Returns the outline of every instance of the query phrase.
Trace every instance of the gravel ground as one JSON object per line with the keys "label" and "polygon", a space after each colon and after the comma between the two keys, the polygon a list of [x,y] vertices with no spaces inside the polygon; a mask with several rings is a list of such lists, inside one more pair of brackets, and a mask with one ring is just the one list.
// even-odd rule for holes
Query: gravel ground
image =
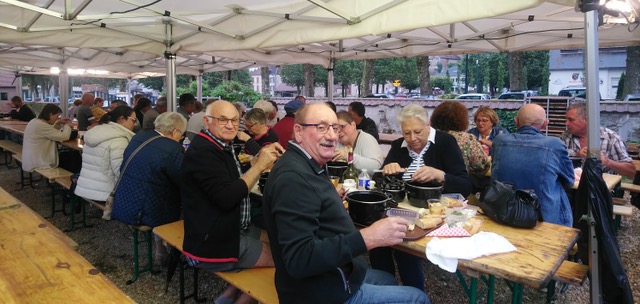
{"label": "gravel ground", "polygon": [[[124,283],[132,277],[133,256],[131,235],[126,225],[115,221],[105,221],[100,219],[102,211],[88,206],[88,223],[94,227],[77,229],[66,234],[79,244],[78,252],[103,273],[136,302],[141,303],[178,303],[179,286],[177,276],[173,279],[167,292],[164,291],[166,268],[161,269],[159,274],[141,274],[138,280],[129,286]],[[35,189],[27,188],[17,191],[20,169],[7,169],[3,165],[0,169],[0,186],[37,212],[43,216],[50,216],[50,192],[45,181],[38,182]],[[635,302],[640,301],[640,290],[638,286],[640,279],[640,270],[637,259],[640,240],[632,231],[636,231],[640,225],[637,209],[632,217],[623,219],[623,223],[618,236],[622,256],[634,294]],[[468,301],[455,275],[441,270],[427,261],[424,266],[427,276],[427,289],[433,303],[464,303]],[[212,274],[201,272],[200,279],[200,294],[208,299],[207,303],[211,303],[225,287],[226,283]],[[557,303],[589,303],[589,285],[588,281],[581,287],[571,287],[563,294],[558,293]],[[546,293],[525,286],[523,303],[545,303]],[[495,303],[510,303],[510,292],[503,280],[496,280]],[[57,212],[49,221],[62,230],[67,227],[69,218]],[[187,275],[187,288],[193,285],[188,275]],[[484,285],[480,284],[479,294],[485,291]],[[192,299],[186,303],[194,303]],[[487,301],[481,298],[480,302]],[[144,265],[144,260],[140,263]]]}

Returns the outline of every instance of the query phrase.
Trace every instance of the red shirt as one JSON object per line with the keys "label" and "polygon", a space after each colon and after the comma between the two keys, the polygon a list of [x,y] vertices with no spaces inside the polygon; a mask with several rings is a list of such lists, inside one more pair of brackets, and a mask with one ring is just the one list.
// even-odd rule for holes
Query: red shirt
{"label": "red shirt", "polygon": [[292,139],[293,128],[295,121],[295,117],[286,116],[275,124],[272,129],[276,134],[278,138],[278,141],[284,149],[287,149],[288,141]]}

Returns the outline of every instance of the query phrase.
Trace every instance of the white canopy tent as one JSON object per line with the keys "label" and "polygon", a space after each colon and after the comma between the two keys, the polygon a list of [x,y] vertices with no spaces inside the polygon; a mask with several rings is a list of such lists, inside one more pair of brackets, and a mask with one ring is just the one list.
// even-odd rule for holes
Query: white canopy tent
{"label": "white canopy tent", "polygon": [[[635,30],[638,24],[623,25],[624,18],[606,18],[605,25],[595,29],[596,16],[591,12],[585,20],[585,15],[574,10],[575,0],[525,0],[507,1],[485,0],[305,0],[223,0],[219,1],[171,0],[141,2],[141,0],[23,0],[0,0],[0,44],[0,65],[22,65],[18,61],[36,63],[6,51],[47,46],[46,57],[57,52],[50,47],[61,48],[61,58],[51,59],[63,68],[82,67],[133,73],[139,69],[163,69],[167,72],[169,105],[175,106],[175,73],[183,71],[205,71],[211,63],[213,68],[228,69],[254,64],[319,63],[331,69],[333,60],[517,51],[574,48],[587,48],[588,101],[596,106],[589,109],[590,133],[589,147],[591,152],[597,150],[597,102],[596,97],[597,46],[623,46],[640,44],[640,31]],[[637,0],[631,0],[635,5],[633,18],[637,19],[639,5]],[[222,58],[227,61],[226,65],[218,65]],[[46,60],[38,65],[47,66]]]}
{"label": "white canopy tent", "polygon": [[[517,51],[584,47],[584,14],[574,11],[574,0],[530,0],[508,1],[482,0],[353,0],[346,1],[296,0],[263,1],[253,0],[218,1],[172,0],[155,1],[125,0],[76,1],[68,0],[0,0],[0,65],[16,63],[22,54],[24,61],[48,67],[41,55],[59,57],[51,60],[62,68],[94,68],[123,73],[168,72],[168,84],[175,83],[174,72],[197,75],[203,72],[243,68],[254,66],[302,63],[320,64],[330,69],[333,60]],[[640,31],[630,31],[626,25],[612,24],[599,28],[600,46],[640,44]],[[175,87],[168,85],[169,104],[175,106]]]}

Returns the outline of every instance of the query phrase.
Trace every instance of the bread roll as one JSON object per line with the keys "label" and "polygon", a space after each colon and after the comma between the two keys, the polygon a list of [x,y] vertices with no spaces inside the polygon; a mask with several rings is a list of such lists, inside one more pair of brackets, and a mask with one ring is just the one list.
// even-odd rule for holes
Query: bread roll
{"label": "bread roll", "polygon": [[441,223],[442,223],[442,219],[440,218],[422,218],[415,221],[415,225],[423,229],[431,229],[437,226]]}

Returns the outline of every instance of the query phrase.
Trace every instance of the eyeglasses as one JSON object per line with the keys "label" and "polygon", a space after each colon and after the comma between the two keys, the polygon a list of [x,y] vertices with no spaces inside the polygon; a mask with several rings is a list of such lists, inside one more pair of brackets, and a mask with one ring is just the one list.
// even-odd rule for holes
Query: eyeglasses
{"label": "eyeglasses", "polygon": [[131,119],[133,123],[137,123],[138,119],[137,121],[137,118],[132,117],[128,117],[128,119]]}
{"label": "eyeglasses", "polygon": [[341,131],[344,126],[342,126],[339,124],[315,123],[317,124],[300,124],[301,126],[306,127],[312,127],[310,126],[316,127],[316,129],[319,133],[323,134],[327,133],[330,127],[336,132],[336,133]]}
{"label": "eyeglasses", "polygon": [[[344,129],[348,124],[340,125],[342,124],[337,124],[337,127],[337,129],[334,128],[336,127],[333,128],[336,130],[338,131],[336,132],[342,132]],[[334,125],[335,127],[336,126],[336,125]]]}
{"label": "eyeglasses", "polygon": [[228,122],[231,122],[233,126],[238,126],[240,122],[240,120],[239,118],[235,118],[231,119],[224,117],[215,117],[210,115],[206,115],[206,117],[218,120],[218,125],[224,126],[227,125]]}
{"label": "eyeglasses", "polygon": [[246,129],[250,129],[259,124],[260,123],[251,123],[245,122],[245,125]]}
{"label": "eyeglasses", "polygon": [[475,122],[478,123],[487,123],[491,122],[490,119],[476,119]]}

